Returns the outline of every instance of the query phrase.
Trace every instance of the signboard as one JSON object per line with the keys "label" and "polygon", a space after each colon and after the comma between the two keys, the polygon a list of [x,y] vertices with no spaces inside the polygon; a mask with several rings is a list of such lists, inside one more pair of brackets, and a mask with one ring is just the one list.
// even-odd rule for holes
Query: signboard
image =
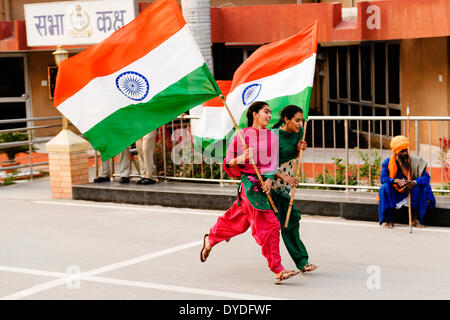
{"label": "signboard", "polygon": [[57,2],[33,4],[25,4],[24,8],[28,46],[82,45],[94,44],[100,42],[114,32],[130,22],[136,17],[135,6],[135,0],[104,0],[102,1],[75,1]]}

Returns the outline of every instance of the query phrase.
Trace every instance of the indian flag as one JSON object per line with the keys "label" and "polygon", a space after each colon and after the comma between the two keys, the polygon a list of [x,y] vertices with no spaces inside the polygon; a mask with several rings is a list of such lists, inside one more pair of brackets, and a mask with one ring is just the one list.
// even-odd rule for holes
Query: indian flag
{"label": "indian flag", "polygon": [[[189,110],[192,117],[191,122],[191,133],[194,138],[194,145],[197,150],[203,152],[203,156],[210,158],[216,158],[221,161],[226,151],[226,141],[235,133],[228,128],[229,116],[225,109],[223,101],[219,96]],[[230,89],[232,81],[228,80],[218,80],[217,83],[223,95],[226,97]],[[222,134],[228,130],[230,134]]]}
{"label": "indian flag", "polygon": [[303,109],[305,120],[308,116],[310,100],[314,77],[317,47],[318,22],[316,21],[291,37],[265,45],[257,49],[234,73],[231,88],[226,100],[227,104],[236,120],[239,120],[239,127],[247,127],[246,111],[251,103],[258,101],[264,101],[268,103],[272,112],[272,118],[269,124],[269,128],[279,120],[281,109],[290,104],[295,104]]}
{"label": "indian flag", "polygon": [[73,123],[88,140],[95,149],[101,152],[102,159],[106,160],[116,155],[138,139],[190,109],[221,94],[220,90],[205,62],[198,47],[187,26],[176,0],[157,0],[142,12],[138,17],[103,41],[60,63],[56,83],[54,102],[58,110]]}
{"label": "indian flag", "polygon": [[[246,112],[250,104],[256,101],[264,101],[268,103],[272,112],[272,118],[269,124],[269,129],[279,120],[281,109],[290,104],[295,104],[302,108],[304,113],[304,119],[308,118],[310,100],[314,77],[317,47],[318,22],[317,21],[291,37],[265,45],[257,49],[234,73],[226,102],[234,118],[238,123],[240,128],[247,127],[247,121]],[[225,108],[195,108],[196,114],[201,118],[193,126],[193,133],[197,147],[201,146],[208,156],[212,154],[217,161],[221,156],[220,150],[225,149],[225,143],[234,133],[233,124]]]}

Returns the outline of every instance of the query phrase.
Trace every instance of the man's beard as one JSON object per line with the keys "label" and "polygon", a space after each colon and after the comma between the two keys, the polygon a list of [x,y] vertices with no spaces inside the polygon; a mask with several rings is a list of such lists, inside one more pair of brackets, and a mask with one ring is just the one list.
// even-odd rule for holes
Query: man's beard
{"label": "man's beard", "polygon": [[399,161],[402,166],[403,167],[408,168],[409,166],[409,155],[402,156],[398,155],[398,157],[397,157]]}

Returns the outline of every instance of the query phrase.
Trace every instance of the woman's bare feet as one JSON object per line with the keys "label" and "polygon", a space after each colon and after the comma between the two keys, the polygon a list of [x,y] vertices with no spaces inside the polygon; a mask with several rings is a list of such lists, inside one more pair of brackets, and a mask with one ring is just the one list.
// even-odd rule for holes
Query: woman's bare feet
{"label": "woman's bare feet", "polygon": [[412,222],[412,226],[416,227],[417,228],[424,228],[424,227],[417,219]]}
{"label": "woman's bare feet", "polygon": [[386,222],[384,225],[385,229],[386,228],[392,229],[394,225],[394,223],[392,222]]}
{"label": "woman's bare feet", "polygon": [[209,255],[212,248],[209,244],[209,239],[208,234],[205,234],[203,240],[203,245],[202,249],[200,253],[200,258],[201,262],[205,262]]}

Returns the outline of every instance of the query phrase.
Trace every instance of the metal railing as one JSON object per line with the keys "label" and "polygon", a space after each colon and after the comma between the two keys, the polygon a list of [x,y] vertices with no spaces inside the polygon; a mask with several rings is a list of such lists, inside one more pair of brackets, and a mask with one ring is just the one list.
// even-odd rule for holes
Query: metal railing
{"label": "metal railing", "polygon": [[[450,130],[449,122],[450,117],[441,117],[413,116],[409,117],[403,116],[310,116],[308,120],[308,128],[306,138],[308,142],[308,149],[303,152],[303,158],[301,163],[303,176],[299,183],[300,187],[343,189],[347,191],[353,189],[378,190],[380,186],[379,181],[379,175],[382,161],[391,155],[389,144],[393,136],[400,134],[410,136],[410,154],[421,157],[428,162],[427,170],[432,179],[433,191],[446,193],[450,192],[450,176],[448,171],[450,166],[450,153],[447,153],[445,140]],[[204,182],[234,183],[238,181],[229,179],[222,171],[222,166],[214,163],[194,148],[194,140],[190,132],[190,119],[197,119],[189,116],[182,119],[178,119],[158,130],[163,142],[161,155],[156,153],[155,157],[163,157],[162,173],[157,177],[169,180],[178,180]],[[173,161],[173,152],[168,152],[167,135],[171,135],[172,149],[184,144],[183,149],[191,151],[180,166]],[[208,178],[204,168],[210,166],[210,173]],[[409,134],[406,129],[408,121],[410,125]]]}
{"label": "metal railing", "polygon": [[18,141],[12,142],[0,143],[0,149],[4,149],[12,147],[28,146],[28,157],[29,161],[25,164],[14,165],[6,167],[0,167],[0,171],[13,170],[25,168],[30,168],[30,180],[33,180],[33,168],[35,167],[48,165],[48,161],[33,163],[34,156],[33,153],[34,147],[37,143],[41,143],[46,142],[52,139],[54,137],[37,138],[33,138],[35,130],[57,127],[61,127],[61,124],[34,125],[34,122],[53,120],[59,120],[63,117],[59,116],[52,116],[50,117],[44,117],[26,118],[16,119],[0,120],[0,125],[8,124],[21,123],[26,123],[29,125],[26,127],[0,130],[0,134],[5,133],[22,132],[26,132],[28,135],[28,140],[24,141]]}
{"label": "metal railing", "polygon": [[[306,136],[308,143],[308,149],[304,151],[301,164],[303,175],[299,183],[300,187],[326,188],[350,190],[354,189],[377,190],[379,186],[380,161],[391,155],[389,144],[392,137],[399,134],[407,135],[406,127],[409,121],[409,129],[411,155],[420,156],[428,162],[427,170],[432,179],[433,191],[448,193],[450,188],[450,151],[446,152],[450,143],[446,140],[450,132],[449,117],[400,116],[310,116],[308,120],[308,128]],[[157,129],[155,156],[155,162],[157,169],[156,177],[161,179],[196,182],[233,183],[239,182],[230,178],[223,172],[221,163],[213,160],[196,147],[191,132],[191,119],[199,119],[192,116],[180,116],[171,122]],[[33,125],[37,121],[62,119],[61,116],[48,117],[0,120],[0,124],[27,123],[29,127],[0,130],[0,133],[9,132],[28,132],[28,141],[0,143],[0,149],[16,146],[28,146],[29,154],[28,163],[0,169],[0,170],[30,168],[32,180],[33,174],[33,167],[47,165],[49,161],[33,163],[33,145],[48,141],[53,137],[33,138],[35,130],[62,126],[61,124]],[[176,155],[180,150],[183,154],[180,161],[174,161]],[[98,158],[95,151],[94,161],[97,166]],[[136,149],[130,149],[131,154],[135,155]],[[111,165],[113,176],[117,176],[114,172],[114,166]],[[134,158],[130,156],[130,169]],[[131,177],[140,177],[138,174]]]}

